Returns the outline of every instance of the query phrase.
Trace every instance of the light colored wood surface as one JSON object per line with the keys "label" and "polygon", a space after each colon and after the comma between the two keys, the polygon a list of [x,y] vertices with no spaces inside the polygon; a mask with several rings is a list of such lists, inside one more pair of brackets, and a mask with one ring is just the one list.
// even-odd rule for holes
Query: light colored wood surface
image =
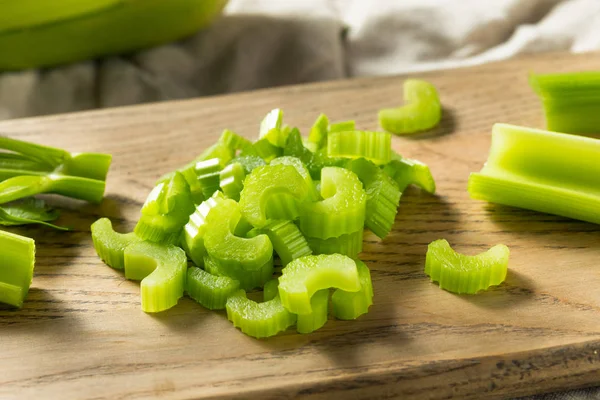
{"label": "light colored wood surface", "polygon": [[[88,226],[99,216],[109,216],[121,230],[132,230],[141,205],[157,177],[194,157],[227,127],[252,138],[256,135],[260,118],[273,107],[283,107],[287,123],[307,129],[320,111],[335,120],[354,119],[361,128],[376,129],[376,110],[400,102],[403,77],[352,80],[275,89],[235,95],[0,123],[0,131],[15,137],[81,151],[100,151],[114,154],[106,200],[99,206],[55,198],[54,203],[66,208],[61,222],[74,225],[75,232],[64,233],[36,227],[16,230],[34,237],[38,245],[36,272],[31,291],[23,310],[0,309],[0,398],[129,399],[253,398],[282,399],[296,396],[323,399],[341,398],[403,399],[500,398],[600,383],[600,228],[596,225],[470,200],[465,189],[469,172],[479,170],[487,156],[493,122],[543,126],[540,106],[526,83],[528,71],[591,69],[600,67],[600,54],[573,56],[552,54],[471,68],[422,74],[438,87],[446,110],[442,124],[433,134],[394,140],[394,146],[400,153],[429,163],[438,183],[439,195],[431,196],[412,189],[404,193],[393,233],[382,242],[368,232],[362,257],[372,270],[376,297],[370,313],[353,322],[330,320],[322,330],[310,335],[298,335],[292,330],[268,340],[253,340],[232,327],[223,313],[210,312],[185,297],[177,307],[158,315],[145,315],[139,308],[139,286],[101,263],[92,247]],[[501,242],[511,248],[510,270],[505,284],[477,296],[457,296],[436,288],[423,273],[426,245],[437,238],[447,238],[457,250],[473,254]]]}

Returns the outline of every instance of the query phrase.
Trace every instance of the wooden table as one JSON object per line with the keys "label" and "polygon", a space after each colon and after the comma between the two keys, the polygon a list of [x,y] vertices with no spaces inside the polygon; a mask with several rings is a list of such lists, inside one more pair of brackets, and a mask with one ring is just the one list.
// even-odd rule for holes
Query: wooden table
{"label": "wooden table", "polygon": [[[402,399],[497,398],[585,386],[600,382],[600,230],[597,225],[470,200],[465,189],[469,172],[479,170],[487,157],[492,123],[501,122],[543,127],[540,105],[527,84],[528,71],[599,69],[600,53],[575,56],[551,54],[470,68],[422,74],[439,88],[445,109],[442,125],[433,132],[410,138],[394,138],[394,146],[401,154],[428,162],[437,180],[439,192],[435,197],[410,188],[403,196],[393,233],[382,242],[367,232],[362,258],[372,270],[376,298],[369,314],[350,322],[330,320],[321,331],[303,336],[292,330],[268,340],[255,340],[234,329],[222,312],[210,312],[185,297],[177,307],[155,316],[140,311],[139,285],[101,263],[93,250],[88,226],[100,216],[109,216],[120,230],[132,230],[143,201],[158,176],[188,161],[218,137],[224,127],[255,138],[261,117],[273,107],[283,107],[286,121],[306,131],[320,111],[336,120],[355,119],[360,128],[377,129],[377,109],[401,103],[403,77],[370,78],[288,87],[231,95],[0,123],[0,131],[15,137],[79,151],[100,151],[114,154],[105,201],[99,206],[53,197],[54,203],[65,209],[61,222],[76,228],[71,234],[35,227],[15,230],[36,238],[37,262],[32,289],[22,310],[0,309],[0,398],[123,399],[285,398],[302,397],[321,399]],[[457,296],[441,290],[422,273],[427,243],[446,237],[459,251],[474,254],[502,242],[511,248],[510,270],[505,284],[475,296]]]}

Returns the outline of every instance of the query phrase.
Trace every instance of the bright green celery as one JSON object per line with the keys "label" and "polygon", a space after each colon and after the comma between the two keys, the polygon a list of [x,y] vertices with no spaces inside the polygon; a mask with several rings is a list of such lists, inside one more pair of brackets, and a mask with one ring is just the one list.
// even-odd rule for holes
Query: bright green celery
{"label": "bright green celery", "polygon": [[299,158],[291,156],[283,156],[275,159],[270,162],[270,165],[290,165],[296,168],[298,172],[304,179],[308,187],[313,189],[308,192],[314,201],[320,197],[318,191],[314,190],[314,185],[313,180],[306,166],[302,162]]}
{"label": "bright green celery", "polygon": [[160,243],[173,244],[178,243],[184,225],[188,222],[189,216],[194,210],[194,205],[190,189],[185,179],[181,173],[176,172],[169,181],[159,183],[151,192],[148,196],[141,210],[141,217],[133,231],[142,239]]}
{"label": "bright green celery", "polygon": [[278,147],[282,147],[286,144],[284,139],[282,144],[281,132],[283,117],[283,111],[280,109],[273,109],[268,113],[262,121],[260,125],[259,135],[259,139],[267,138],[268,141],[273,145]]}
{"label": "bright green celery", "polygon": [[60,230],[69,230],[69,228],[58,226],[50,223],[58,218],[60,214],[57,210],[47,206],[44,200],[29,197],[18,201],[4,204],[0,208],[0,225],[6,226],[10,226],[32,224],[39,224]]}
{"label": "bright green celery", "polygon": [[279,297],[273,299],[262,303],[258,303],[247,298],[244,290],[239,290],[227,300],[226,308],[228,319],[233,322],[234,326],[240,328],[243,333],[256,338],[261,338],[273,336],[280,332],[285,330],[296,322],[296,316],[291,313],[284,308]]}
{"label": "bright green celery", "polygon": [[260,228],[267,224],[269,219],[278,219],[295,220],[299,214],[301,205],[307,198],[310,190],[305,181],[294,166],[287,165],[271,165],[257,168],[245,179],[244,188],[241,193],[240,205],[243,214],[251,225]]}
{"label": "bright green celery", "polygon": [[359,277],[361,285],[361,289],[356,292],[348,292],[340,289],[336,290],[332,296],[333,310],[333,314],[336,318],[344,320],[352,320],[358,318],[359,316],[367,313],[369,308],[373,303],[373,289],[370,272],[369,268],[361,260],[356,260]]}
{"label": "bright green celery", "polygon": [[244,156],[239,156],[232,159],[229,163],[236,163],[240,164],[243,168],[246,175],[249,175],[255,168],[266,165],[266,163],[260,156],[254,155],[248,155]]}
{"label": "bright green celery", "polygon": [[237,281],[240,283],[240,289],[249,290],[262,287],[266,282],[272,279],[274,270],[273,258],[272,257],[262,266],[256,270],[246,270],[235,266],[231,264],[223,265],[219,263],[212,258],[208,256],[204,258],[204,269],[212,275],[228,277]]}
{"label": "bright green celery", "polygon": [[492,142],[489,157],[480,173],[471,173],[467,189],[472,198],[554,214],[600,224],[600,189],[597,178],[600,174],[600,141],[596,139],[504,124],[495,124],[492,131]]}
{"label": "bright green celery", "polygon": [[395,180],[399,188],[403,192],[410,183],[417,186],[429,193],[435,194],[436,188],[435,181],[428,166],[418,160],[403,158],[395,152],[392,157],[393,158],[383,169],[391,178]]}
{"label": "bright green celery", "polygon": [[408,79],[403,84],[405,106],[379,110],[379,123],[387,131],[397,134],[407,134],[430,129],[438,125],[441,119],[441,105],[437,91],[431,83],[422,80]]}
{"label": "bright green celery", "polygon": [[234,162],[226,166],[220,173],[220,185],[221,189],[225,195],[229,198],[234,200],[239,201],[240,197],[241,190],[243,189],[243,182],[245,178],[246,174],[242,165],[238,163]]}
{"label": "bright green celery", "polygon": [[272,144],[267,138],[262,138],[264,139],[260,139],[253,144],[253,151],[265,161],[269,162],[275,158],[281,156],[283,153],[283,149]]}
{"label": "bright green celery", "polygon": [[141,307],[144,312],[152,313],[164,311],[176,305],[179,299],[183,296],[186,282],[187,260],[185,253],[181,248],[171,245],[166,245],[144,241],[132,243],[124,249],[125,278],[132,280],[141,280]]}
{"label": "bright green celery", "polygon": [[0,182],[0,204],[44,193],[52,193],[96,203],[102,202],[105,188],[105,181],[80,177],[69,176],[53,173],[46,175],[21,175],[6,179]]}
{"label": "bright green celery", "polygon": [[0,247],[2,254],[0,258],[0,302],[4,303],[17,307],[22,307],[23,302],[28,293],[32,280],[35,261],[35,243],[33,239],[14,234],[0,230]]}
{"label": "bright green celery", "polygon": [[295,314],[308,314],[312,313],[311,298],[316,292],[333,287],[350,292],[360,291],[361,285],[356,264],[351,258],[337,254],[332,255],[313,255],[300,258],[293,261],[283,268],[282,275],[279,279],[279,293],[282,303],[286,309]]}
{"label": "bright green celery", "polygon": [[252,237],[262,233],[266,234],[270,239],[275,251],[281,259],[283,265],[286,265],[293,260],[304,256],[312,254],[311,248],[297,226],[291,221],[287,220],[272,220],[262,228],[256,228],[250,232],[248,236]]}
{"label": "bright green celery", "polygon": [[365,224],[371,231],[381,238],[385,238],[390,232],[394,222],[400,200],[402,194],[395,181],[373,163],[363,158],[349,161],[346,167],[354,172],[363,183],[367,196]]}
{"label": "bright green celery", "polygon": [[252,146],[252,142],[228,129],[225,129],[220,138],[218,142],[230,149],[230,150],[234,156],[237,151],[245,151],[249,150]]}
{"label": "bright green celery", "polygon": [[367,197],[361,182],[353,172],[339,167],[327,167],[322,169],[321,182],[321,195],[325,200],[311,203],[306,203],[300,216],[299,223],[300,230],[308,237],[325,239],[359,231],[363,229],[365,220],[365,209]]}
{"label": "bright green celery", "polygon": [[316,146],[317,149],[324,147],[327,141],[327,136],[329,124],[329,120],[325,114],[320,114],[313,125],[309,134],[308,141]]}
{"label": "bright green celery", "polygon": [[91,231],[94,247],[98,255],[106,264],[115,269],[121,270],[125,268],[124,259],[124,250],[131,244],[138,242],[142,240],[136,234],[132,232],[124,234],[115,232],[112,227],[111,221],[107,218],[100,218],[91,225]]}
{"label": "bright green celery", "polygon": [[187,271],[186,287],[185,290],[188,295],[197,302],[206,308],[212,310],[220,310],[224,309],[228,298],[233,294],[239,290],[240,286],[239,282],[228,277],[218,276],[213,275],[197,267],[190,267]]}
{"label": "bright green celery", "polygon": [[339,236],[326,239],[307,237],[306,240],[314,253],[315,254],[341,254],[349,257],[354,258],[362,251],[363,239],[363,228],[355,232]]}
{"label": "bright green celery", "polygon": [[443,289],[460,294],[464,293],[474,294],[481,290],[485,290],[493,285],[498,285],[504,281],[506,277],[509,258],[509,249],[505,245],[499,244],[486,251],[475,256],[464,255],[454,251],[446,240],[440,239],[429,244],[426,256],[425,273]]}
{"label": "bright green celery", "polygon": [[350,120],[348,121],[344,121],[331,124],[328,128],[328,133],[339,132],[353,131],[356,129],[355,122],[356,121]]}
{"label": "bright green celery", "polygon": [[195,173],[202,189],[202,194],[205,199],[210,198],[220,187],[220,174],[222,169],[220,161],[218,158],[213,158],[202,161],[196,163],[195,168]]}
{"label": "bright green celery", "polygon": [[379,165],[385,164],[389,162],[391,158],[391,135],[386,132],[358,131],[337,131],[328,133],[327,154],[330,157],[355,158],[363,157]]}
{"label": "bright green celery", "polygon": [[597,111],[600,105],[600,71],[586,71],[584,72],[544,74],[531,74],[529,80],[530,85],[540,98],[544,107],[547,126],[548,130],[567,133],[600,133],[600,115]]}

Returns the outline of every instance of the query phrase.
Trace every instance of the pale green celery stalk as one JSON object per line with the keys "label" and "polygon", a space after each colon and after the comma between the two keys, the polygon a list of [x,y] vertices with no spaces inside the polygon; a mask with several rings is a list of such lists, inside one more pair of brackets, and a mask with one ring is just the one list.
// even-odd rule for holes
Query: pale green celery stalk
{"label": "pale green celery stalk", "polygon": [[105,188],[105,181],[79,177],[68,176],[57,174],[50,174],[45,176],[28,175],[18,176],[0,182],[0,204],[43,193],[52,193],[83,200],[98,203],[102,200]]}
{"label": "pale green celery stalk", "polygon": [[15,306],[20,308],[24,300],[27,295],[32,281],[35,259],[35,240],[0,230],[0,247],[2,255],[0,258],[0,302]]}
{"label": "pale green celery stalk", "polygon": [[503,124],[495,124],[492,131],[492,143],[488,160],[480,172],[471,174],[468,185],[468,191],[472,198],[559,215],[600,224],[600,184],[597,179],[600,174],[600,140],[577,136]]}

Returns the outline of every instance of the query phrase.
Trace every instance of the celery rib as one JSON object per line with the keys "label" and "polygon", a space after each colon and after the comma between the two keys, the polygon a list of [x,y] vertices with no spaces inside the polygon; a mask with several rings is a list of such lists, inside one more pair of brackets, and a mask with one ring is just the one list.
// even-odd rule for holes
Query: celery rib
{"label": "celery rib", "polygon": [[0,302],[21,308],[30,288],[32,281],[35,262],[35,243],[33,239],[14,234],[0,230],[0,249],[2,249],[2,256],[0,259]]}

